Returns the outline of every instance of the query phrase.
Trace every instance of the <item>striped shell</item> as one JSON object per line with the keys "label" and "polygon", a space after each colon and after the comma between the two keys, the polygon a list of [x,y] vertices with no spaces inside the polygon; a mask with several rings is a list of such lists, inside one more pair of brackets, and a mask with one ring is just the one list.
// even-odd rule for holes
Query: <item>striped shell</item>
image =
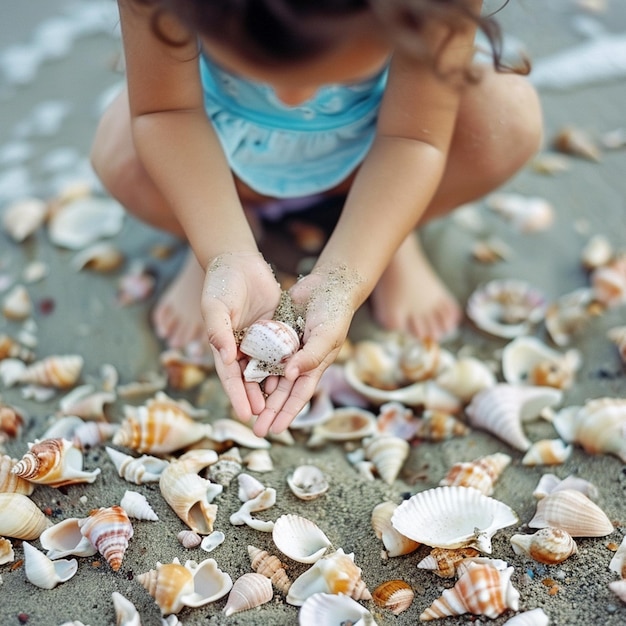
{"label": "striped shell", "polygon": [[235,581],[231,589],[227,599],[226,604],[223,609],[223,613],[227,616],[243,611],[248,610],[269,602],[273,597],[273,590],[271,581],[266,577],[261,574],[253,572],[244,574]]}
{"label": "striped shell", "polygon": [[577,552],[577,545],[573,538],[564,530],[554,527],[546,527],[537,531],[531,535],[525,535],[519,534],[513,535],[510,539],[514,552],[519,555],[526,554],[536,561],[551,565],[561,563],[569,557]]}
{"label": "striped shell", "polygon": [[503,471],[510,463],[512,459],[510,456],[503,453],[494,453],[469,462],[460,462],[454,464],[443,479],[439,483],[440,486],[455,486],[473,487],[481,491],[484,495],[489,496],[493,493],[495,483]]}
{"label": "striped shell", "polygon": [[0,536],[29,540],[37,539],[45,529],[53,524],[29,497],[20,493],[0,493]]}
{"label": "striped shell", "polygon": [[58,356],[54,355],[33,363],[23,370],[19,378],[18,382],[22,384],[28,383],[61,389],[65,389],[74,386],[79,379],[82,371],[84,360],[80,355],[64,355]]}
{"label": "striped shell", "polygon": [[12,472],[13,467],[17,464],[17,460],[12,458],[9,455],[3,454],[0,457],[0,493],[19,493],[28,496],[34,491],[35,484],[19,476]]}
{"label": "striped shell", "polygon": [[292,583],[287,574],[285,569],[285,565],[275,556],[270,554],[266,551],[248,544],[248,552],[251,562],[251,566],[254,571],[268,578],[276,589],[286,595]]}
{"label": "striped shell", "polygon": [[372,593],[372,599],[378,606],[390,610],[394,615],[398,615],[409,608],[414,599],[415,593],[409,584],[402,580],[390,580],[384,582],[374,589]]}
{"label": "striped shell", "polygon": [[14,438],[20,435],[24,421],[25,416],[22,411],[12,406],[10,406],[0,402],[0,438],[4,435],[9,438]]}
{"label": "striped shell", "polygon": [[558,465],[563,463],[570,457],[573,450],[573,446],[567,444],[560,439],[545,439],[534,442],[526,452],[521,461],[523,465],[531,466],[540,465]]}
{"label": "striped shell", "polygon": [[113,448],[106,446],[106,451],[116,468],[120,477],[128,481],[138,485],[154,482],[158,482],[163,471],[168,466],[169,461],[148,455],[144,455],[136,458],[121,452]]}
{"label": "striped shell", "polygon": [[457,572],[457,566],[466,559],[476,557],[480,554],[477,549],[467,547],[450,549],[440,548],[433,548],[428,556],[424,557],[417,565],[418,568],[432,571],[438,576],[445,578],[454,578]]}
{"label": "striped shell", "polygon": [[364,441],[364,450],[366,459],[372,461],[379,476],[389,485],[393,484],[409,455],[410,449],[409,443],[403,438],[390,435],[378,435]]}
{"label": "striped shell", "polygon": [[232,480],[242,471],[243,463],[239,448],[233,447],[219,455],[216,462],[210,465],[207,472],[208,478],[224,487],[228,487]]}
{"label": "striped shell", "polygon": [[158,517],[144,495],[135,491],[126,490],[120,502],[120,506],[125,510],[128,516],[139,520],[158,521]]}

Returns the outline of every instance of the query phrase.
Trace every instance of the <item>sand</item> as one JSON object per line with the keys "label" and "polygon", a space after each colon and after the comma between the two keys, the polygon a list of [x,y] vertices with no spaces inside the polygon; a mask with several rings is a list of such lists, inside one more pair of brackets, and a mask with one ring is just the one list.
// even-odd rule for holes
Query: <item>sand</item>
{"label": "sand", "polygon": [[[452,464],[501,450],[514,459],[497,484],[493,496],[512,507],[521,521],[495,535],[492,554],[514,566],[513,583],[520,593],[520,610],[542,607],[555,625],[603,624],[610,626],[626,623],[626,607],[607,588],[616,575],[608,569],[611,543],[620,544],[626,528],[624,463],[612,455],[589,455],[577,447],[565,464],[550,468],[521,466],[522,454],[488,434],[473,429],[467,436],[438,443],[415,443],[398,479],[390,486],[378,478],[368,481],[356,472],[340,443],[309,449],[306,434],[294,432],[295,444],[272,443],[274,470],[257,478],[277,490],[276,506],[257,515],[271,521],[286,513],[297,513],[317,523],[335,547],[353,554],[369,590],[390,579],[405,579],[416,592],[412,606],[398,617],[366,601],[378,624],[415,624],[420,613],[452,583],[415,568],[429,550],[425,545],[411,555],[384,559],[370,521],[373,506],[388,499],[397,503],[417,492],[436,486]],[[78,15],[88,4],[46,0],[8,9],[2,25],[3,69],[9,52],[22,52],[19,77],[4,74],[0,94],[0,204],[29,194],[48,199],[70,180],[91,180],[86,158],[96,121],[108,91],[120,84],[119,47],[114,21],[105,16],[103,25],[75,33],[67,50],[55,49],[45,33],[64,24],[51,18]],[[55,523],[69,517],[85,517],[92,508],[118,504],[127,488],[143,492],[160,518],[158,522],[137,521],[120,570],[114,573],[99,555],[78,558],[78,574],[52,590],[38,589],[25,579],[22,542],[13,540],[17,561],[0,566],[0,623],[57,626],[72,619],[94,626],[116,623],[111,593],[117,590],[135,604],[145,625],[160,624],[160,610],[135,578],[161,561],[213,558],[234,579],[251,570],[246,546],[253,544],[280,555],[269,534],[229,524],[229,517],[240,505],[233,485],[217,498],[218,512],[215,527],[225,533],[227,540],[210,555],[199,549],[184,550],[175,536],[185,527],[162,498],[156,484],[135,486],[121,480],[101,445],[84,453],[85,468],[103,470],[94,483],[60,488],[37,487],[31,498]],[[437,269],[463,304],[478,284],[493,278],[512,277],[530,281],[551,300],[589,283],[579,261],[582,248],[592,234],[606,234],[616,248],[625,249],[626,151],[603,151],[601,163],[570,157],[567,171],[549,177],[526,168],[503,190],[547,198],[557,211],[555,223],[544,231],[521,235],[510,223],[477,202],[478,225],[468,226],[468,211],[430,225],[421,235]],[[165,236],[128,218],[115,241],[127,255],[127,266],[111,276],[75,271],[69,265],[72,253],[51,245],[44,228],[19,246],[0,233],[0,274],[17,280],[30,260],[49,264],[49,276],[27,287],[34,301],[38,357],[76,352],[84,357],[83,381],[99,380],[101,364],[114,364],[124,384],[157,369],[162,348],[150,330],[149,313],[159,292],[182,263],[184,250]],[[598,487],[598,502],[616,528],[608,537],[577,539],[579,553],[557,566],[546,566],[512,553],[509,536],[525,531],[537,504],[531,492],[546,471],[563,478],[574,473]],[[589,32],[625,32],[626,9],[614,1],[606,13],[585,13],[573,2],[562,2],[538,9],[527,3],[512,3],[501,14],[510,43],[522,42],[533,58],[540,61],[579,44]],[[596,137],[623,125],[624,81],[606,79],[596,83],[591,76],[568,89],[540,85],[546,125],[546,151],[558,129],[569,124],[582,127]],[[606,338],[607,329],[625,321],[623,306],[595,318],[570,344],[581,351],[583,362],[574,386],[565,392],[563,406],[581,404],[590,397],[626,397],[626,376],[615,347]],[[272,601],[255,610],[224,617],[224,600],[178,613],[181,624],[296,624],[298,611],[277,593]],[[21,407],[29,416],[20,437],[5,442],[6,453],[19,458],[29,443],[41,435],[58,408],[60,394],[45,403],[23,398],[19,387],[0,389],[3,401]],[[157,274],[157,293],[145,301],[125,308],[116,304],[117,281],[133,260],[147,261]],[[286,486],[286,477],[301,463],[314,463],[327,474],[331,487],[321,498],[308,502],[297,500]],[[445,345],[454,354],[472,353],[497,363],[506,340],[490,337],[465,320],[459,336]],[[176,394],[209,411],[209,421],[229,417],[228,403],[213,376],[201,389]],[[505,261],[488,266],[470,259],[473,241],[487,235],[499,237],[512,251]],[[293,271],[301,255],[277,235],[268,239],[285,271]],[[354,341],[376,336],[377,330],[364,308],[357,315],[350,335]],[[557,436],[549,423],[537,420],[524,426],[530,440]],[[443,624],[485,623],[502,624],[514,614],[508,612],[494,620],[466,615],[439,621]],[[155,244],[174,245],[174,256],[156,261],[149,253]],[[106,408],[110,421],[122,421],[123,398]],[[293,579],[309,567],[283,558]],[[31,59],[32,76],[27,75],[26,51],[39,50],[40,66]],[[1,318],[0,332],[16,333],[22,325]],[[544,326],[540,324],[532,333],[546,339]]]}

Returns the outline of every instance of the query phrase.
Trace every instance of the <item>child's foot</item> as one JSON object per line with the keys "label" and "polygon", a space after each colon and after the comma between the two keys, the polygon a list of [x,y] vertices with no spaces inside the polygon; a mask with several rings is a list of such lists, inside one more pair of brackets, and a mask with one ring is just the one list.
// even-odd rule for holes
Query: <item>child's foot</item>
{"label": "child's foot", "polygon": [[204,272],[193,254],[189,252],[181,270],[162,295],[155,307],[152,316],[153,323],[157,336],[165,341],[168,347],[173,348],[183,349],[194,343],[208,346],[205,327],[201,312],[200,302],[204,278]]}
{"label": "child's foot", "polygon": [[461,319],[461,310],[456,300],[436,274],[423,252],[417,236],[411,234],[403,243],[392,259],[371,296],[372,312],[377,322],[387,329],[409,332],[422,339],[428,337],[439,340],[452,333],[457,329]]}

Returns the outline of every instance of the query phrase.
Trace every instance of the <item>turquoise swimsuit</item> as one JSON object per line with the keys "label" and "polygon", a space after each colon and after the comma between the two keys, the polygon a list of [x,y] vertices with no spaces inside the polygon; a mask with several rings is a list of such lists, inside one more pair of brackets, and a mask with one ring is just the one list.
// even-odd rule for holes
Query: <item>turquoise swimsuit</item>
{"label": "turquoise swimsuit", "polygon": [[258,193],[278,198],[292,198],[318,194],[339,184],[360,164],[373,142],[377,117],[387,77],[387,67],[374,77],[358,83],[328,85],[319,89],[314,97],[297,106],[285,105],[278,99],[270,86],[238,77],[215,65],[209,58],[201,56],[200,65],[206,110],[216,130],[231,168],[238,177]]}

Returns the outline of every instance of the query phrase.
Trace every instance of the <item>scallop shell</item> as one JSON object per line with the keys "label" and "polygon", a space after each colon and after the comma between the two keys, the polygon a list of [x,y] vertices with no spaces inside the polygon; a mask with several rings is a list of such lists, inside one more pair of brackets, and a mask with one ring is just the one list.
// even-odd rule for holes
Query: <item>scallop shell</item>
{"label": "scallop shell", "polygon": [[521,462],[524,465],[532,466],[537,465],[558,465],[563,463],[570,457],[573,450],[573,446],[567,444],[560,439],[545,439],[534,442],[526,452]]}
{"label": "scallop shell", "polygon": [[248,544],[248,552],[251,562],[251,566],[254,571],[268,578],[274,587],[284,594],[287,594],[292,583],[287,574],[284,564],[275,556],[270,554],[266,551]]}
{"label": "scallop shell", "polygon": [[313,624],[317,626],[336,626],[340,624],[359,626],[377,626],[371,613],[354,599],[343,594],[315,593],[304,601],[298,613],[298,622],[300,626],[309,626]]}
{"label": "scallop shell", "polygon": [[622,362],[626,364],[626,325],[622,326],[617,326],[610,329],[607,333],[607,338],[611,341],[617,346]]}
{"label": "scallop shell", "polygon": [[543,528],[549,526],[554,526],[566,531],[573,537],[599,537],[608,535],[614,531],[613,525],[602,509],[579,491],[569,489],[565,489],[551,493],[538,501],[535,515],[527,525],[531,528]]}
{"label": "scallop shell", "polygon": [[271,581],[266,577],[260,574],[254,573],[247,573],[236,579],[228,596],[226,604],[223,609],[223,613],[227,616],[257,607],[270,601],[273,597],[273,590]]}
{"label": "scallop shell", "polygon": [[122,507],[117,505],[110,507],[103,507],[91,511],[88,517],[79,521],[80,533],[88,539],[109,564],[114,571],[119,570],[130,539],[133,535],[133,528],[128,516]]}
{"label": "scallop shell", "polygon": [[0,565],[6,564],[14,561],[15,557],[13,547],[10,541],[4,537],[0,537]]}
{"label": "scallop shell", "polygon": [[45,221],[48,211],[48,204],[41,199],[28,197],[15,201],[5,207],[2,217],[2,226],[6,233],[16,242],[21,243],[36,231]]}
{"label": "scallop shell", "polygon": [[422,559],[417,565],[418,568],[432,571],[438,576],[445,578],[453,578],[456,574],[458,565],[466,559],[477,557],[479,554],[478,550],[468,547],[451,549],[441,548],[434,548],[430,551],[429,555]]}
{"label": "scallop shell", "polygon": [[112,594],[112,599],[116,616],[116,626],[141,626],[141,620],[140,615],[134,604],[118,592],[114,591]]}
{"label": "scallop shell", "polygon": [[469,422],[472,427],[485,430],[520,451],[525,451],[532,445],[523,431],[521,423],[536,418],[544,408],[558,404],[562,399],[562,391],[548,387],[525,386],[500,383],[476,394],[466,409],[466,413],[469,418]]}
{"label": "scallop shell", "polygon": [[242,353],[250,357],[250,360],[244,371],[244,380],[260,382],[270,375],[282,375],[285,363],[291,356],[297,352],[300,346],[300,340],[295,330],[289,325],[277,320],[259,320],[246,329],[240,341],[239,348]]}
{"label": "scallop shell", "polygon": [[138,492],[126,490],[120,502],[120,506],[125,510],[128,516],[139,520],[158,521],[158,517],[144,495]]}
{"label": "scallop shell", "polygon": [[502,570],[488,564],[472,563],[468,566],[467,570],[459,579],[453,588],[445,590],[440,598],[434,601],[432,605],[419,616],[420,621],[428,621],[447,616],[461,615],[467,613],[486,616],[493,619],[508,609],[518,610],[520,593],[512,586],[510,579],[514,569],[512,566]]}
{"label": "scallop shell", "polygon": [[68,518],[47,528],[42,532],[39,538],[41,545],[47,552],[47,556],[52,559],[63,558],[70,555],[79,556],[91,556],[96,554],[97,550],[93,545],[90,540],[81,533],[80,526],[81,520],[78,518]]}
{"label": "scallop shell", "polygon": [[594,454],[603,453],[612,454],[620,458],[622,462],[626,462],[626,398],[612,398],[606,397],[587,401],[583,407],[568,407],[558,412],[554,418],[553,425],[557,432],[565,441],[580,444],[587,453]]}
{"label": "scallop shell", "polygon": [[17,460],[5,454],[0,455],[0,456],[0,493],[19,493],[28,496],[34,491],[35,484],[19,476],[12,472],[13,467],[17,464]]}
{"label": "scallop shell", "polygon": [[24,556],[24,569],[27,580],[36,586],[45,589],[52,589],[60,583],[64,582],[73,577],[78,568],[78,563],[75,558],[70,560],[62,559],[53,561],[26,541],[23,542]]}
{"label": "scallop shell", "polygon": [[496,336],[510,339],[528,333],[534,325],[543,319],[547,302],[541,292],[525,281],[513,279],[495,279],[477,288],[468,299],[466,310],[468,315],[478,328]]}
{"label": "scallop shell", "polygon": [[0,536],[29,540],[37,539],[45,529],[52,524],[30,498],[20,493],[0,493]]}
{"label": "scallop shell", "polygon": [[220,455],[215,463],[211,464],[208,470],[208,478],[226,488],[236,476],[242,471],[243,463],[239,449],[237,447],[233,447]]}
{"label": "scallop shell", "polygon": [[519,534],[513,535],[510,539],[514,552],[519,555],[524,554],[541,563],[552,565],[557,564],[562,562],[578,551],[577,545],[573,538],[565,531],[559,528],[553,527],[546,527],[541,529],[530,535],[525,535]]}
{"label": "scallop shell", "polygon": [[469,427],[455,416],[443,411],[428,409],[423,412],[420,418],[417,419],[417,423],[415,431],[415,436],[422,439],[433,442],[440,442],[455,437],[466,436],[470,431]]}
{"label": "scallop shell", "polygon": [[386,501],[375,506],[372,512],[371,521],[373,529],[377,538],[381,540],[385,549],[383,557],[393,557],[408,554],[416,550],[421,544],[403,535],[396,530],[391,523],[391,519],[398,505],[390,501]]}
{"label": "scallop shell", "polygon": [[85,359],[78,355],[55,355],[33,363],[23,370],[18,380],[20,384],[30,383],[47,387],[52,387],[60,389],[65,389],[74,386],[80,377]]}
{"label": "scallop shell", "polygon": [[414,599],[415,593],[409,584],[402,580],[390,580],[382,583],[372,591],[372,599],[378,606],[390,610],[394,615],[398,615],[409,608]]}
{"label": "scallop shell", "polygon": [[230,516],[230,523],[234,525],[247,525],[252,528],[264,532],[272,532],[275,523],[271,521],[266,521],[253,517],[251,513],[265,510],[273,506],[276,501],[276,490],[270,487],[266,487],[258,494],[255,497],[244,502],[240,509]]}
{"label": "scallop shell", "polygon": [[154,482],[159,482],[162,473],[169,464],[169,462],[163,459],[148,455],[143,455],[137,458],[126,454],[107,446],[105,448],[111,460],[114,464],[120,477],[128,481],[138,485]]}
{"label": "scallop shell", "polygon": [[439,483],[440,486],[455,486],[472,487],[477,489],[486,496],[490,496],[493,492],[495,483],[503,471],[510,463],[512,459],[510,456],[503,453],[494,453],[469,462],[460,462],[454,464],[443,479]]}
{"label": "scallop shell", "polygon": [[364,443],[365,459],[372,461],[379,476],[389,485],[393,484],[408,457],[410,450],[410,445],[405,439],[389,435],[377,435],[366,440]]}
{"label": "scallop shell", "polygon": [[303,517],[293,514],[286,514],[279,517],[275,522],[272,534],[273,540],[277,548],[291,559],[301,563],[314,563],[325,555],[331,547],[331,542],[320,528],[313,522]]}
{"label": "scallop shell", "polygon": [[300,499],[305,501],[312,500],[321,496],[329,489],[329,483],[324,473],[317,466],[311,465],[300,465],[287,478],[287,484],[294,495]]}
{"label": "scallop shell", "polygon": [[71,441],[64,439],[47,439],[28,444],[29,451],[13,466],[12,473],[36,484],[41,484],[56,487],[79,483],[93,483],[101,472],[100,467],[88,472],[83,470],[83,456],[82,451],[75,447]]}
{"label": "scallop shell", "polygon": [[13,287],[4,297],[2,305],[2,312],[5,317],[10,320],[19,321],[24,320],[32,314],[33,308],[32,300],[26,288],[21,284]]}
{"label": "scallop shell", "polygon": [[497,381],[496,377],[492,370],[483,362],[473,357],[461,357],[437,376],[436,381],[440,386],[454,395],[464,402],[469,402],[475,394],[484,389],[495,385]]}
{"label": "scallop shell", "polygon": [[549,616],[540,608],[536,608],[531,610],[522,612],[516,615],[504,623],[504,626],[548,626],[550,621]]}
{"label": "scallop shell", "polygon": [[80,251],[74,256],[70,262],[71,267],[77,271],[88,269],[92,271],[105,273],[114,271],[120,268],[124,262],[125,256],[118,246],[110,242],[97,242]]}
{"label": "scallop shell", "polygon": [[332,442],[356,440],[372,435],[376,432],[376,415],[370,411],[356,407],[341,407],[335,409],[331,417],[326,421],[315,426],[307,443],[307,447],[316,447],[330,441]]}
{"label": "scallop shell", "polygon": [[192,549],[199,546],[202,542],[202,538],[199,534],[194,531],[186,529],[188,530],[183,530],[178,533],[177,537],[182,546],[188,549]]}
{"label": "scallop shell", "polygon": [[512,509],[502,502],[486,496],[476,489],[470,487],[444,486],[420,492],[403,502],[396,510],[392,518],[392,524],[400,533],[416,541],[433,547],[452,548],[470,546],[488,554],[491,550],[491,537],[499,530],[517,522],[518,518]]}
{"label": "scallop shell", "polygon": [[626,537],[623,538],[621,543],[614,555],[609,564],[609,570],[610,570],[618,574],[622,579],[626,579]]}
{"label": "scallop shell", "polygon": [[371,600],[371,595],[361,577],[361,569],[354,562],[354,553],[346,554],[340,547],[337,551],[318,560],[294,581],[290,588],[286,598],[287,603],[297,606],[301,606],[307,598],[316,593],[343,593],[357,600]]}

